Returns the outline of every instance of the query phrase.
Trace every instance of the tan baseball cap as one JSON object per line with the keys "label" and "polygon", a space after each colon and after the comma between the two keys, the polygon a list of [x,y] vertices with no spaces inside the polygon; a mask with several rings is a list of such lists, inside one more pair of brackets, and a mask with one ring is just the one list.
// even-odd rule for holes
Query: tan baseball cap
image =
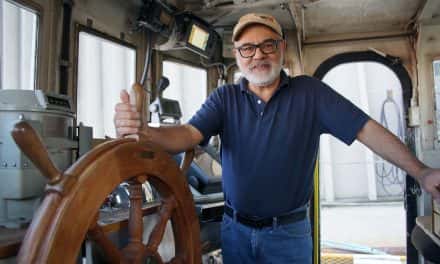
{"label": "tan baseball cap", "polygon": [[283,36],[282,29],[280,25],[274,17],[270,15],[261,13],[250,13],[241,17],[238,22],[235,26],[233,30],[232,41],[237,41],[237,38],[240,34],[248,25],[253,24],[261,24],[266,26],[270,28],[280,35],[281,36]]}

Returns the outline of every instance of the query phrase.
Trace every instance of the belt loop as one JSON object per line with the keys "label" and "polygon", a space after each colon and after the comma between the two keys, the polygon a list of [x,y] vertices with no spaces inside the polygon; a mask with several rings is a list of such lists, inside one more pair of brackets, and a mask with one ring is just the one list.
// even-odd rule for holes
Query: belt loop
{"label": "belt loop", "polygon": [[233,218],[234,222],[237,222],[237,213],[234,209],[233,211]]}
{"label": "belt loop", "polygon": [[273,217],[272,225],[273,229],[276,229],[278,226],[278,218],[277,217]]}

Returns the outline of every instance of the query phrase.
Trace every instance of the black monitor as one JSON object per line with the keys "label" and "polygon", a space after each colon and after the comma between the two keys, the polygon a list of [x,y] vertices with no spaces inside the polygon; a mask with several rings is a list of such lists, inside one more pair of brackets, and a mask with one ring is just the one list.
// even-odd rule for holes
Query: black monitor
{"label": "black monitor", "polygon": [[222,53],[221,39],[219,35],[208,23],[197,17],[192,15],[184,14],[178,18],[178,23],[182,24],[180,29],[184,32],[184,37],[180,43],[184,47],[206,58],[211,59],[217,59],[218,55]]}
{"label": "black monitor", "polygon": [[162,117],[167,118],[174,118],[178,121],[182,116],[182,115],[180,107],[179,102],[175,100],[163,98],[160,98],[159,101],[159,112]]}
{"label": "black monitor", "polygon": [[192,23],[189,28],[189,35],[187,41],[188,44],[204,52],[206,52],[207,48],[207,46],[210,34],[209,33],[204,27],[196,23]]}
{"label": "black monitor", "polygon": [[[173,28],[172,32],[165,42],[156,46],[156,49],[165,51],[168,50],[173,50],[186,49],[203,57],[211,62],[218,61],[222,61],[222,39],[218,32],[208,23],[202,19],[188,12],[184,12],[174,16]],[[161,18],[162,24],[166,24],[169,19],[164,13],[165,17],[160,16]]]}

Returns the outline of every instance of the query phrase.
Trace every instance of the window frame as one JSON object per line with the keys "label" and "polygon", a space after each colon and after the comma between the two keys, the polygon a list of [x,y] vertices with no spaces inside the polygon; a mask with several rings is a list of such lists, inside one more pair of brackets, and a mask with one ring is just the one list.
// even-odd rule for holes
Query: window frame
{"label": "window frame", "polygon": [[[40,84],[40,80],[41,80],[40,76],[42,73],[40,62],[43,55],[40,46],[41,41],[42,43],[43,36],[44,16],[43,7],[39,4],[34,1],[28,0],[3,0],[26,10],[33,13],[37,16],[36,32],[35,57],[34,81],[33,90],[39,89],[39,86],[44,87],[44,85]],[[0,88],[1,86],[2,75],[3,61],[3,57],[1,56],[3,47],[3,43],[0,43]],[[4,23],[0,22],[0,37],[3,33],[3,24]],[[0,9],[0,16],[3,11],[4,10]]]}

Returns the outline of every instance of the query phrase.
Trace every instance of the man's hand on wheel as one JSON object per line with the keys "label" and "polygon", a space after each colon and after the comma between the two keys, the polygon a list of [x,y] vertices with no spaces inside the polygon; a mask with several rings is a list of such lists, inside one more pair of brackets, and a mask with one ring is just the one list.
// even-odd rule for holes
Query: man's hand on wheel
{"label": "man's hand on wheel", "polygon": [[114,124],[116,129],[116,133],[118,138],[122,137],[126,135],[135,134],[140,131],[141,123],[140,113],[136,111],[136,106],[130,104],[130,97],[126,90],[121,90],[120,96],[121,102],[116,105],[115,107]]}

